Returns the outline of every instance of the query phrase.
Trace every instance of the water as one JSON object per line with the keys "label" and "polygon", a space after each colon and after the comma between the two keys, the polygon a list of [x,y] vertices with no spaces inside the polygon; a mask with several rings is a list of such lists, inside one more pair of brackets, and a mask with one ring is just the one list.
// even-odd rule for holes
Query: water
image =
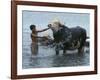
{"label": "water", "polygon": [[89,64],[89,56],[90,56],[89,52],[89,48],[87,47],[85,47],[85,53],[84,51],[83,55],[79,55],[77,52],[77,50],[73,51],[66,51],[68,52],[64,55],[63,56],[63,51],[61,50],[59,55],[56,55],[55,52],[54,48],[52,48],[45,46],[39,46],[39,50],[38,55],[32,55],[31,48],[30,49],[31,45],[27,43],[29,43],[28,41],[25,45],[24,43],[23,49],[22,64],[23,62],[22,66],[24,69],[35,68],[44,68],[59,67],[63,67],[78,66],[88,66]]}

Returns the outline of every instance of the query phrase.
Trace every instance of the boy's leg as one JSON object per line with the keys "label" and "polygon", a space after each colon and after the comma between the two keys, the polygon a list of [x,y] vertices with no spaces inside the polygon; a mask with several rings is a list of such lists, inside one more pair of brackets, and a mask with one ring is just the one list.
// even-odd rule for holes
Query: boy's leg
{"label": "boy's leg", "polygon": [[36,43],[32,43],[31,46],[31,51],[33,55],[37,55],[38,53],[38,45]]}

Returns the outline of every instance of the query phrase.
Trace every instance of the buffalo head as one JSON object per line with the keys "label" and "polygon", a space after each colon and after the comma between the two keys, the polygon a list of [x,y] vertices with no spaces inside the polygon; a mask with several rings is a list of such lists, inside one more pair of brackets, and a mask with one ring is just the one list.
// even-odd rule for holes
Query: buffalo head
{"label": "buffalo head", "polygon": [[54,21],[49,24],[48,25],[49,28],[52,29],[53,32],[57,32],[60,28],[61,29],[63,24],[59,21],[57,20]]}

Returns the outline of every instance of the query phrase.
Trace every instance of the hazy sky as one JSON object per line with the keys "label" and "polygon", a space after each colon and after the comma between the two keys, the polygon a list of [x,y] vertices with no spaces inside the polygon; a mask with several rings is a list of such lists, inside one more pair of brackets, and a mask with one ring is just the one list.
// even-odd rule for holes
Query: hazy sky
{"label": "hazy sky", "polygon": [[[80,26],[86,29],[88,37],[89,35],[90,22],[89,18],[90,20],[90,15],[86,13],[87,14],[83,13],[84,14],[80,13],[68,13],[64,12],[66,13],[62,12],[63,13],[59,12],[55,13],[56,12],[41,12],[27,11],[23,11],[23,19],[22,17],[23,21],[23,31],[27,31],[30,32],[30,28],[28,27],[32,24],[34,24],[38,27],[35,27],[40,30],[46,28],[47,28],[47,26],[53,19],[57,18],[58,19],[63,23],[70,28],[71,27]],[[49,30],[45,32],[38,35],[46,34],[44,33],[48,34],[52,34],[52,32],[53,31]]]}

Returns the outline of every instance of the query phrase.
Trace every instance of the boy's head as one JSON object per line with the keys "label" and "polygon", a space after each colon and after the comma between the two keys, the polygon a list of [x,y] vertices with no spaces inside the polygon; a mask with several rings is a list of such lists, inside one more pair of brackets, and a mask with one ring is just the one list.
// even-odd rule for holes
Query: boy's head
{"label": "boy's head", "polygon": [[30,28],[30,30],[32,30],[36,28],[36,26],[35,25],[31,25]]}

